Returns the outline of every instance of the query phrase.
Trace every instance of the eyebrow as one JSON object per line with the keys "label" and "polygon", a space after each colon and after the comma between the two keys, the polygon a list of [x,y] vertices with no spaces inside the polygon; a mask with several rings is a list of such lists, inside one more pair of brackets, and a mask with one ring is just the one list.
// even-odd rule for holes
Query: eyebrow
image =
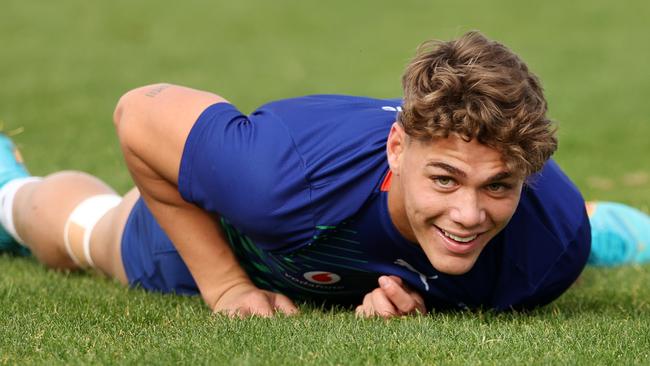
{"label": "eyebrow", "polygon": [[436,167],[445,170],[451,174],[465,178],[467,177],[467,174],[463,171],[455,167],[445,163],[434,161],[426,163],[426,166]]}
{"label": "eyebrow", "polygon": [[[441,162],[435,161],[431,161],[426,164],[426,166],[436,167],[444,170],[453,175],[458,176],[463,178],[467,178],[467,173],[466,173],[460,169],[448,164]],[[507,171],[502,171],[490,177],[485,181],[490,182],[494,182],[503,180],[512,177],[512,173]]]}

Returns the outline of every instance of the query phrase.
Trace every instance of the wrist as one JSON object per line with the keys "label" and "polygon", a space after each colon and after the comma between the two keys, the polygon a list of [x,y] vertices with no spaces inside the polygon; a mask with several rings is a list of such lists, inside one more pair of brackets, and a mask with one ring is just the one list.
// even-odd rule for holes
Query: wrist
{"label": "wrist", "polygon": [[236,291],[245,291],[245,289],[255,289],[257,288],[246,274],[236,276],[232,276],[228,279],[219,281],[219,283],[212,286],[209,290],[203,291],[201,293],[204,300],[211,310],[215,310],[226,295],[231,292]]}

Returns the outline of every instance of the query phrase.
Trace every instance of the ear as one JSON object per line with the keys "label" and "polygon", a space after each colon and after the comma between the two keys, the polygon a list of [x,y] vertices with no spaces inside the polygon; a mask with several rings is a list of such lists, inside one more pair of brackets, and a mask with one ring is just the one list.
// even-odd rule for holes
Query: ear
{"label": "ear", "polygon": [[398,122],[394,122],[391,128],[389,135],[387,139],[387,158],[389,165],[391,171],[393,175],[399,175],[399,170],[404,150],[406,147],[406,142],[407,136],[403,128]]}

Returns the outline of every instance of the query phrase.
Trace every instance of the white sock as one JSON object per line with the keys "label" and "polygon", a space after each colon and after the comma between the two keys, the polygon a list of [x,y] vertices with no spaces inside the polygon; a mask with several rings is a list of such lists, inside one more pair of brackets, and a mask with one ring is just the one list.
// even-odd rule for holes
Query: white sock
{"label": "white sock", "polygon": [[24,242],[17,233],[14,225],[13,214],[13,203],[16,193],[25,185],[34,182],[40,181],[44,178],[38,177],[26,177],[22,178],[16,178],[6,183],[0,190],[0,223],[7,233],[13,237],[17,242],[24,246]]}

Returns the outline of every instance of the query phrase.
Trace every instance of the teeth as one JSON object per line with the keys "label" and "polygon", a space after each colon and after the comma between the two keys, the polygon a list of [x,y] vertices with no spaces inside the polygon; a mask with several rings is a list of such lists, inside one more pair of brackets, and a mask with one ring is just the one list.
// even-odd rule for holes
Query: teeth
{"label": "teeth", "polygon": [[471,236],[469,237],[460,237],[447,232],[443,230],[442,230],[445,236],[446,236],[456,241],[460,242],[465,243],[469,242],[473,240],[478,236],[476,235]]}

